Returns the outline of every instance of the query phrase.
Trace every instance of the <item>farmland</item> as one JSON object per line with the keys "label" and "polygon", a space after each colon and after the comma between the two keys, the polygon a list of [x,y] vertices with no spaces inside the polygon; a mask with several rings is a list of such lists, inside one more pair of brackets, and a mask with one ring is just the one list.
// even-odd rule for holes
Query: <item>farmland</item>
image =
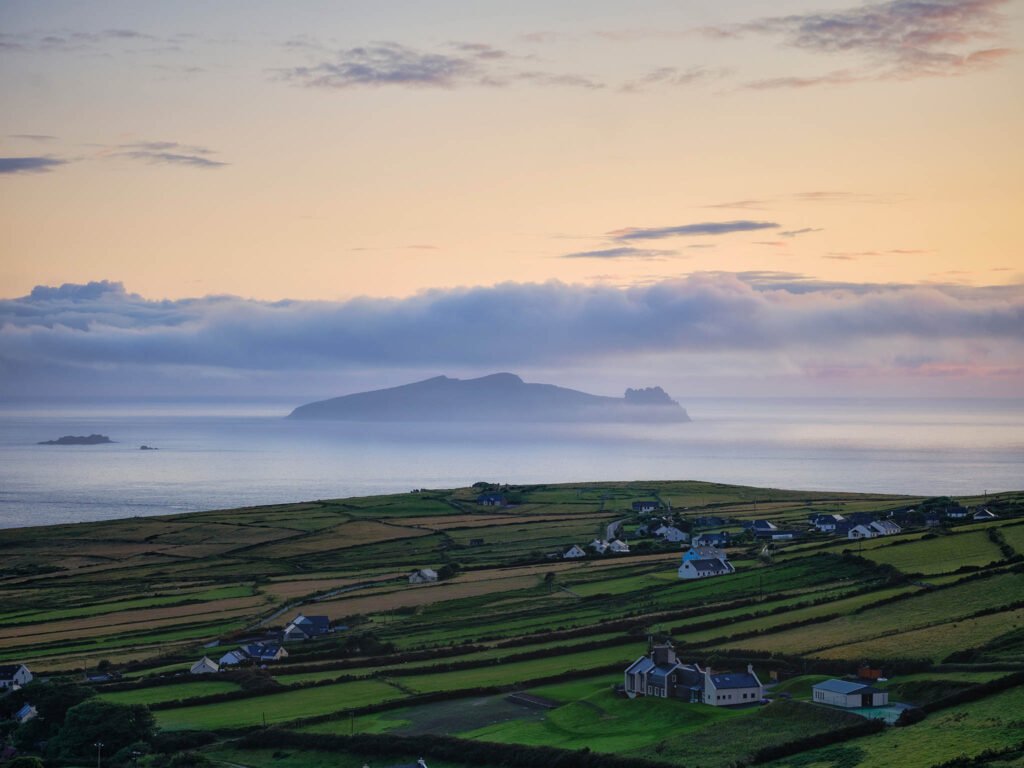
{"label": "farmland", "polygon": [[[354,734],[400,738],[438,736],[469,744],[500,743],[642,757],[661,765],[690,765],[695,751],[706,768],[752,760],[758,749],[809,740],[864,722],[856,715],[810,704],[810,685],[870,662],[891,674],[891,691],[909,705],[930,704],[1024,668],[1024,495],[1002,494],[984,500],[1000,517],[984,523],[960,522],[855,543],[814,533],[790,541],[760,542],[744,531],[744,522],[768,518],[781,528],[807,530],[807,517],[818,512],[886,514],[922,503],[915,498],[749,488],[692,482],[553,485],[512,489],[517,503],[499,508],[477,506],[473,489],[440,490],[0,532],[0,663],[23,662],[45,677],[74,676],[101,667],[116,674],[93,685],[106,702],[148,705],[165,732],[218,731],[209,755],[239,765],[362,764],[366,755],[342,740]],[[1020,686],[935,712],[917,723],[780,759],[779,766],[872,766],[891,753],[904,765],[931,766],[959,755],[1012,747]],[[768,706],[723,709],[673,700],[625,699],[612,692],[625,666],[644,652],[650,635],[671,639],[682,659],[729,670],[752,664],[763,680],[780,679]],[[685,529],[699,531],[696,519],[716,515],[736,538],[728,553],[737,573],[688,583],[675,576],[682,547],[641,535],[631,501],[655,499]],[[190,665],[280,628],[297,612],[328,616],[338,630],[324,639],[286,644],[288,658],[256,668],[201,677],[187,675]],[[614,521],[622,521],[632,552],[564,561],[562,551],[601,538]],[[285,758],[232,739],[268,726],[285,729],[295,739],[336,739],[287,749]],[[408,584],[409,571],[431,567],[444,575],[438,583]],[[530,708],[506,699],[513,690],[539,697],[545,709]],[[430,764],[459,765],[442,755]]]}

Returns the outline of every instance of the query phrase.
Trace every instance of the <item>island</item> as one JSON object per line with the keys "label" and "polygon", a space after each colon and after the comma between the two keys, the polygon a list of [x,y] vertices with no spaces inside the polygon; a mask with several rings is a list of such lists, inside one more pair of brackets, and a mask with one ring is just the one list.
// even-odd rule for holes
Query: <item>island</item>
{"label": "island", "polygon": [[151,451],[160,450],[156,447],[153,447],[146,445],[141,445],[139,449],[140,450],[147,451]]}
{"label": "island", "polygon": [[40,445],[88,445],[107,444],[115,442],[107,436],[99,434],[92,434],[87,436],[77,436],[69,435],[63,436],[55,440],[44,441],[37,443]]}
{"label": "island", "polygon": [[542,422],[690,422],[687,412],[660,387],[627,390],[622,398],[600,396],[549,384],[527,383],[513,373],[497,373],[488,376],[464,380],[442,376],[395,387],[347,395],[303,405],[294,409],[288,418],[310,420],[337,420],[379,422],[482,422],[505,423]]}

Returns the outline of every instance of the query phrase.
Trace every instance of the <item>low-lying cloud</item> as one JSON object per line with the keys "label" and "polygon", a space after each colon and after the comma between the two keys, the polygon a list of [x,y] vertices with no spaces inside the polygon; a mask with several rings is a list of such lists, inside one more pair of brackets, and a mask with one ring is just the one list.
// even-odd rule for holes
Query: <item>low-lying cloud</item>
{"label": "low-lying cloud", "polygon": [[989,350],[988,355],[1019,360],[1024,344],[1024,287],[904,286],[824,284],[795,275],[772,273],[714,273],[626,288],[553,282],[428,291],[408,298],[360,298],[342,302],[285,301],[264,302],[226,296],[154,301],[127,292],[119,283],[103,282],[37,288],[28,296],[0,301],[0,368],[9,380],[32,371],[62,368],[72,380],[83,369],[270,371],[308,372],[386,367],[436,371],[468,366],[489,369],[561,365],[598,365],[655,355],[687,359],[708,353],[740,354],[753,372],[770,356],[800,353],[808,364],[848,349],[849,359],[875,361],[872,350],[906,355],[931,347],[937,354],[950,345]]}

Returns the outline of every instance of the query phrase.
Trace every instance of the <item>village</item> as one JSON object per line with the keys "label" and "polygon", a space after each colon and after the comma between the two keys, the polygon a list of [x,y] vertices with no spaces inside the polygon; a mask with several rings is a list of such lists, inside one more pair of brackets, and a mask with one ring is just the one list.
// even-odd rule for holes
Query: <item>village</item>
{"label": "village", "polygon": [[[880,649],[902,631],[904,608],[935,603],[908,631],[979,621],[992,611],[1013,613],[1021,510],[1003,501],[926,499],[910,504],[886,503],[883,509],[820,509],[804,501],[685,506],[663,493],[650,498],[594,492],[598,510],[581,519],[552,516],[546,548],[532,546],[539,506],[529,491],[514,489],[459,497],[450,519],[465,526],[437,538],[431,556],[405,554],[399,572],[378,571],[364,581],[298,578],[316,591],[257,620],[147,661],[131,663],[117,657],[61,672],[30,646],[28,656],[0,666],[0,722],[9,734],[44,733],[53,714],[45,686],[55,684],[88,687],[104,701],[144,702],[167,733],[208,723],[278,733],[272,725],[352,711],[351,729],[370,728],[373,708],[407,708],[413,723],[433,710],[450,712],[451,732],[481,739],[518,737],[521,722],[558,729],[578,698],[624,723],[654,718],[689,730],[707,723],[708,735],[739,717],[771,744],[770,730],[760,731],[763,711],[795,737],[814,728],[866,734],[857,723],[891,729],[919,722],[936,700],[1004,685],[1005,671],[986,671],[987,652],[934,651],[930,660]],[[535,610],[546,617],[543,630],[471,630],[479,622],[529,621]],[[403,548],[423,537],[413,525],[445,518],[407,516],[392,519],[414,535],[391,546]],[[1,747],[0,765],[35,743],[14,737]],[[578,744],[615,749],[615,741],[594,733]],[[491,606],[490,585],[509,581],[505,597]],[[522,533],[518,560],[502,551]],[[925,553],[957,552],[949,566]],[[982,660],[961,674],[951,660]],[[472,700],[480,719],[469,718],[459,705]],[[559,542],[562,528],[590,534]],[[321,537],[315,530],[304,539],[306,549]],[[474,558],[489,558],[494,565],[473,567]],[[977,596],[948,602],[957,591]],[[414,762],[365,762],[388,767]],[[507,610],[528,600],[534,608]],[[586,618],[567,622],[567,610]],[[442,642],[421,639],[439,631]],[[857,628],[851,638],[842,617]]]}

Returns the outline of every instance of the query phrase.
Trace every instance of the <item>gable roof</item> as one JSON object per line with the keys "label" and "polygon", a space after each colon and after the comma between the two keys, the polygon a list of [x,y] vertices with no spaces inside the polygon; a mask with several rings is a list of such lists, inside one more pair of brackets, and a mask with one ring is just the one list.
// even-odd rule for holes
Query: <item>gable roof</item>
{"label": "gable roof", "polygon": [[760,687],[760,682],[753,675],[746,673],[723,673],[719,674],[711,674],[710,677],[713,685],[718,689],[754,688]]}
{"label": "gable roof", "polygon": [[635,674],[646,673],[655,667],[654,663],[648,656],[644,656],[637,659],[626,671],[629,674]]}
{"label": "gable roof", "polygon": [[24,665],[20,664],[13,664],[11,665],[4,665],[0,666],[0,679],[5,680],[13,679],[15,675]]}
{"label": "gable roof", "polygon": [[727,566],[719,559],[696,559],[687,561],[696,571],[706,573],[716,573],[728,571]]}
{"label": "gable roof", "polygon": [[869,685],[863,683],[834,679],[830,679],[814,685],[812,689],[847,695],[857,693],[861,693],[874,692],[874,689]]}

